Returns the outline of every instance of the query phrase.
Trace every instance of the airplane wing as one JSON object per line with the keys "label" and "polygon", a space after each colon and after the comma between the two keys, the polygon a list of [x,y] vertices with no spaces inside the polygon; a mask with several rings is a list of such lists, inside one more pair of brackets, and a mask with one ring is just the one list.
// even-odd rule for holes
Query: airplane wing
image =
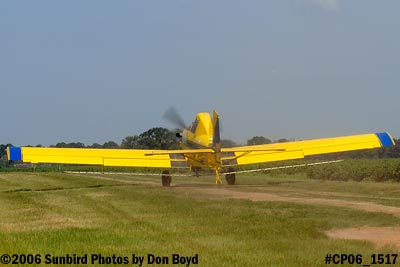
{"label": "airplane wing", "polygon": [[[216,152],[211,149],[169,150],[114,149],[65,148],[12,147],[8,147],[8,160],[19,160],[30,163],[51,163],[117,166],[167,168],[186,168],[190,166],[186,155],[195,154],[212,154]],[[223,166],[231,166],[296,159],[301,159],[307,156],[338,152],[350,151],[383,147],[394,145],[394,141],[390,134],[384,132],[382,133],[358,135],[319,139],[273,144],[250,146],[245,146],[221,149],[221,158]]]}
{"label": "airplane wing", "polygon": [[23,162],[34,163],[50,163],[73,164],[101,165],[106,166],[116,166],[168,168],[183,168],[190,167],[181,150],[169,150],[163,151],[127,149],[100,149],[78,148],[49,148],[27,147],[8,147],[8,160],[22,160]]}
{"label": "airplane wing", "polygon": [[389,133],[385,132],[379,133],[347,136],[309,140],[261,145],[237,147],[231,148],[226,148],[222,149],[222,166],[228,166],[241,165],[258,163],[279,161],[286,160],[301,159],[307,156],[349,151],[377,148],[389,146],[393,146],[395,144],[393,139]]}

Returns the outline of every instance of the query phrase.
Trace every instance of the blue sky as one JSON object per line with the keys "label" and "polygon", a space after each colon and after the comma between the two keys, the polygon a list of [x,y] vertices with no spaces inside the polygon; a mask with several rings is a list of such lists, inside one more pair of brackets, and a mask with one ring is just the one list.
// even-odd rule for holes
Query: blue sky
{"label": "blue sky", "polygon": [[387,130],[396,138],[400,138],[400,127],[398,121],[400,90],[400,16],[400,1],[345,0],[197,1],[192,0],[166,1],[41,1],[4,1],[0,3],[0,78],[2,117],[0,143],[12,143],[16,145],[54,144],[61,141],[91,144],[113,140],[119,143],[124,137],[140,133],[154,127],[174,128],[161,117],[170,106],[175,106],[189,125],[197,112],[217,110],[223,122],[222,136],[241,143],[256,135],[262,135],[271,139],[286,138],[304,139],[382,131]]}

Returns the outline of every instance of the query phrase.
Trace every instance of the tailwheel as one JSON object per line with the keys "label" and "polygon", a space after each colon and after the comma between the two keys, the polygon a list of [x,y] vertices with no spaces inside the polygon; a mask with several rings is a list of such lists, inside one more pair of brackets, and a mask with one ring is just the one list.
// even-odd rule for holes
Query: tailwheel
{"label": "tailwheel", "polygon": [[235,179],[236,181],[235,172],[234,174],[235,170],[235,169],[231,167],[227,169],[228,174],[225,174],[225,178],[229,186],[230,185],[235,185]]}
{"label": "tailwheel", "polygon": [[169,187],[171,183],[171,181],[172,179],[170,174],[168,170],[164,170],[162,173],[162,185],[165,187]]}

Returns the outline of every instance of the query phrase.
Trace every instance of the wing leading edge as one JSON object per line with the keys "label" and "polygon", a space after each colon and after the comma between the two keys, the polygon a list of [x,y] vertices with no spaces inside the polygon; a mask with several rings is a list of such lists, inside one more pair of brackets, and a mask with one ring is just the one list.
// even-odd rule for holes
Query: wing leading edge
{"label": "wing leading edge", "polygon": [[222,149],[222,162],[223,166],[243,165],[250,164],[279,161],[286,160],[301,159],[307,156],[359,150],[377,148],[391,146],[395,144],[393,139],[390,134],[386,132],[380,133],[356,135],[300,141],[274,144],[247,146]]}

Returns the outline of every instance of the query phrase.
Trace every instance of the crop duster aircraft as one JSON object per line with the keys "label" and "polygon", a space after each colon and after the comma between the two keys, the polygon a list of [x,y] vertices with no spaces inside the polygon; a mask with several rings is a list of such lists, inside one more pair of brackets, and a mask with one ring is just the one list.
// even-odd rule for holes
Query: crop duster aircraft
{"label": "crop duster aircraft", "polygon": [[[331,153],[394,146],[394,141],[390,134],[386,132],[347,136],[290,142],[248,146],[242,146],[230,148],[221,148],[219,114],[214,110],[212,115],[206,112],[198,113],[193,123],[176,134],[181,138],[180,145],[182,150],[154,150],[132,149],[100,149],[78,148],[49,148],[27,147],[8,147],[8,160],[21,160],[32,164],[41,163],[82,164],[109,166],[121,166],[163,168],[162,181],[163,186],[169,186],[171,182],[171,177],[167,169],[174,168],[189,168],[197,173],[200,169],[210,169],[214,171],[216,184],[221,184],[220,174],[223,169],[229,171],[225,175],[228,184],[235,184],[234,166],[297,159],[301,159],[307,156]],[[181,118],[173,119],[181,126],[185,126]],[[176,111],[172,110],[169,117],[175,117]]]}

